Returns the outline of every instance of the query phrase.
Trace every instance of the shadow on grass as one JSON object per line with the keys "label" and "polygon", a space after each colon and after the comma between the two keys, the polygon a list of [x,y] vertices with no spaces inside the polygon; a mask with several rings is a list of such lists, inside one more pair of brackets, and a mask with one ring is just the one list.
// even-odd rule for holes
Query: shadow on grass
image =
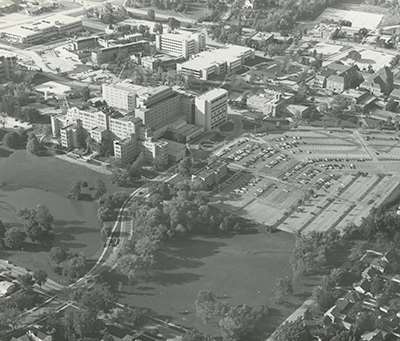
{"label": "shadow on grass", "polygon": [[202,276],[200,275],[187,272],[183,273],[174,273],[154,272],[156,273],[150,275],[148,279],[149,282],[155,283],[163,286],[174,285],[179,285],[192,282],[199,280]]}

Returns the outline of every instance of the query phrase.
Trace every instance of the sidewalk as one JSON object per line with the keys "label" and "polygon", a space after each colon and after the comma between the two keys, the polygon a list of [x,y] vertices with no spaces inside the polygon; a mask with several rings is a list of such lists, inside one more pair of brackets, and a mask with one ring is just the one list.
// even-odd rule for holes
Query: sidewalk
{"label": "sidewalk", "polygon": [[82,166],[86,167],[96,172],[107,175],[111,175],[112,173],[111,171],[107,169],[103,166],[97,166],[90,163],[86,162],[82,160],[75,159],[64,154],[57,154],[53,156],[67,162],[73,163]]}

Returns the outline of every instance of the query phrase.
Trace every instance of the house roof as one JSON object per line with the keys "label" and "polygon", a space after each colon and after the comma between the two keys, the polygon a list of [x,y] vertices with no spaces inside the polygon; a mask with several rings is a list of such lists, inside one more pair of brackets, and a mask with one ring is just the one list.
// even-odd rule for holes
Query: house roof
{"label": "house roof", "polygon": [[329,64],[325,67],[328,69],[335,72],[337,74],[342,74],[348,71],[354,67],[351,65],[347,65],[337,62],[333,62]]}

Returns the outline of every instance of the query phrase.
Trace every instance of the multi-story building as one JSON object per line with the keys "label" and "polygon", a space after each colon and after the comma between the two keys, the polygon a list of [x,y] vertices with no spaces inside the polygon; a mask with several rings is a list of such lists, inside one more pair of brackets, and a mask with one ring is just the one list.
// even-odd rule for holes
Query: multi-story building
{"label": "multi-story building", "polygon": [[186,76],[206,80],[215,75],[221,75],[239,70],[246,61],[255,57],[255,53],[253,49],[247,47],[235,45],[228,45],[226,47],[209,51],[202,52],[185,62],[177,65],[177,70]]}
{"label": "multi-story building", "polygon": [[158,165],[159,166],[164,166],[168,164],[168,142],[160,140],[153,140],[152,138],[148,138],[143,142],[144,154],[145,158],[147,162],[153,163]]}
{"label": "multi-story building", "polygon": [[392,91],[394,87],[394,76],[392,70],[388,67],[384,67],[378,71],[374,74],[367,76],[363,83],[361,83],[360,87],[368,90],[372,94],[376,96],[385,96],[389,95]]}
{"label": "multi-story building", "polygon": [[117,139],[113,141],[114,156],[115,158],[127,163],[132,162],[137,156],[140,152],[140,143],[137,137],[138,136],[132,135],[131,137],[124,139]]}
{"label": "multi-story building", "polygon": [[63,15],[58,14],[53,16],[30,23],[13,26],[0,30],[0,36],[3,38],[16,43],[27,45],[34,45],[42,42],[46,42],[54,38],[59,35],[65,36],[82,30],[82,18]]}
{"label": "multi-story building", "polygon": [[12,74],[16,64],[16,56],[12,54],[3,55],[5,54],[1,55],[0,56],[0,83],[5,81],[9,79]]}
{"label": "multi-story building", "polygon": [[95,128],[99,129],[100,131],[109,129],[109,114],[103,112],[98,110],[82,110],[75,107],[67,110],[67,120],[71,122],[75,122],[80,121],[82,126],[85,130],[90,131]]}
{"label": "multi-story building", "polygon": [[133,112],[136,106],[137,91],[144,88],[141,86],[135,85],[131,83],[127,82],[118,82],[120,83],[108,84],[102,84],[102,96],[105,102],[111,107],[128,112]]}
{"label": "multi-story building", "polygon": [[205,130],[211,130],[215,128],[221,124],[227,121],[228,94],[227,90],[221,88],[217,88],[203,94],[195,99],[195,124],[205,128]]}
{"label": "multi-story building", "polygon": [[110,117],[109,126],[109,130],[118,138],[123,140],[132,136],[133,134],[138,133],[138,125],[142,124],[140,119],[135,119],[132,115],[122,116],[117,117]]}
{"label": "multi-story building", "polygon": [[179,57],[187,59],[191,56],[196,54],[206,49],[206,34],[203,32],[195,32],[180,30],[178,30],[173,32],[169,33],[160,34],[156,36],[156,47],[158,51],[177,57]]}
{"label": "multi-story building", "polygon": [[135,117],[140,118],[142,121],[145,127],[155,131],[165,127],[173,122],[182,114],[181,95],[165,85],[153,88],[145,88],[141,91],[137,92],[137,103],[135,111]]}
{"label": "multi-story building", "polygon": [[321,79],[318,84],[326,84],[326,88],[336,93],[340,93],[347,89],[356,87],[363,81],[362,77],[358,71],[358,67],[354,65],[345,65],[339,62],[334,62],[329,64],[323,69],[322,73],[326,78],[325,82]]}
{"label": "multi-story building", "polygon": [[149,41],[143,40],[140,41],[127,43],[125,44],[119,44],[106,47],[99,48],[91,53],[91,60],[94,64],[99,65],[113,61],[121,54],[129,56],[129,55],[140,54],[146,54],[149,49]]}
{"label": "multi-story building", "polygon": [[61,146],[64,148],[68,149],[78,147],[78,132],[77,125],[75,124],[70,124],[70,125],[60,128],[60,138]]}

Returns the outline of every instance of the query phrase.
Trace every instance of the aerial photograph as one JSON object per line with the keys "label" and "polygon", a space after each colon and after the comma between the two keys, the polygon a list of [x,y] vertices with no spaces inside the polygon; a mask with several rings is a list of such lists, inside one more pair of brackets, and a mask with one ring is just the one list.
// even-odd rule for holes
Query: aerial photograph
{"label": "aerial photograph", "polygon": [[400,0],[0,0],[0,341],[400,341]]}

